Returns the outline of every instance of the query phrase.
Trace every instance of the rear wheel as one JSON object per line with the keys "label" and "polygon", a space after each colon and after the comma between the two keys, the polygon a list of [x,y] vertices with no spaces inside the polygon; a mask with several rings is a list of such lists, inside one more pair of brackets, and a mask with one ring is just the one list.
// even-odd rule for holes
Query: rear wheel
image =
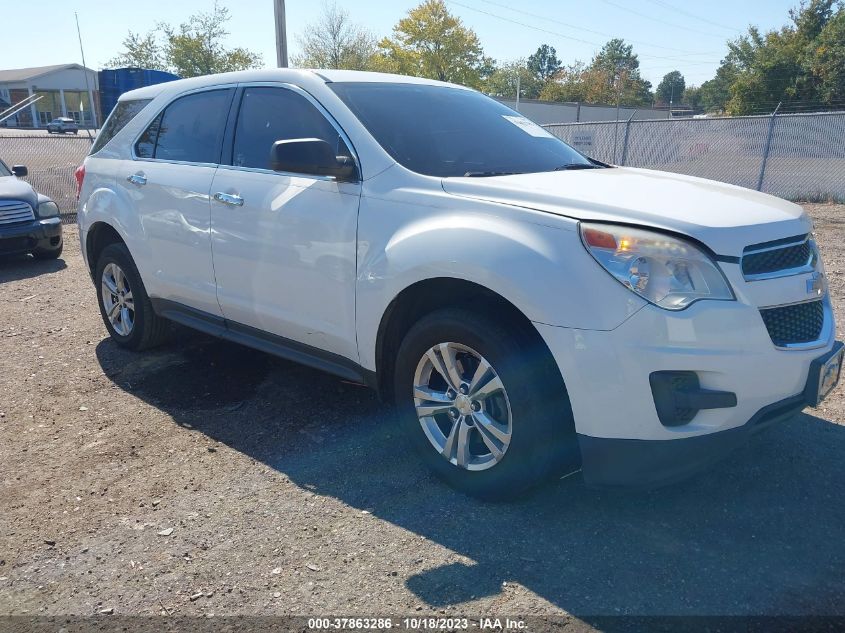
{"label": "rear wheel", "polygon": [[97,285],[100,312],[104,323],[114,341],[124,347],[134,350],[141,350],[157,346],[166,340],[169,329],[167,321],[155,313],[137,269],[125,244],[114,243],[107,246],[99,257],[95,274]]}
{"label": "rear wheel", "polygon": [[395,391],[401,427],[428,466],[439,476],[453,486],[472,495],[490,499],[510,498],[556,475],[578,467],[578,454],[570,405],[559,373],[547,349],[518,328],[505,327],[491,319],[464,310],[448,309],[430,314],[412,327],[401,344],[396,365]]}

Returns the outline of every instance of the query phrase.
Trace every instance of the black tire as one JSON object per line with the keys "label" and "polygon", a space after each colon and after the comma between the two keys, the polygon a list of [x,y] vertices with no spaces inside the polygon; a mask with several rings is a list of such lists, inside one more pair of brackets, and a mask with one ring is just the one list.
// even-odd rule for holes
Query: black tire
{"label": "black tire", "polygon": [[51,249],[38,249],[32,252],[33,258],[40,260],[49,260],[58,259],[61,255],[63,251],[63,241],[57,248]]}
{"label": "black tire", "polygon": [[[395,366],[394,391],[401,428],[424,462],[438,476],[452,486],[470,495],[490,500],[510,499],[556,476],[577,470],[580,460],[571,408],[564,384],[553,357],[537,334],[527,331],[528,326],[516,327],[500,323],[488,317],[467,310],[449,308],[426,315],[408,331],[399,349]],[[457,466],[441,455],[424,432],[414,407],[413,384],[417,365],[430,348],[444,342],[458,343],[477,352],[492,365],[504,385],[512,414],[512,431],[510,443],[498,463],[484,470],[472,471]]]}
{"label": "black tire", "polygon": [[[166,341],[170,330],[169,322],[155,313],[135,264],[126,246],[120,242],[107,245],[98,258],[94,276],[98,303],[102,319],[112,339],[122,347],[136,351],[148,349],[159,345]],[[128,335],[122,335],[115,330],[106,313],[101,289],[104,269],[111,263],[116,264],[125,274],[134,299],[134,323]]]}

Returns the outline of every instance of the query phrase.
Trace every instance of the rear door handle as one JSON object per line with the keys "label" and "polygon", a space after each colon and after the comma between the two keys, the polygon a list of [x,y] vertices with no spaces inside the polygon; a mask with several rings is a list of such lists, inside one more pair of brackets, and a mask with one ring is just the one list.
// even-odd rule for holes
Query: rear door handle
{"label": "rear door handle", "polygon": [[218,201],[218,202],[232,206],[243,206],[244,202],[243,198],[237,195],[222,193],[224,192],[218,192],[213,195],[214,200]]}
{"label": "rear door handle", "polygon": [[131,175],[127,177],[127,181],[135,185],[141,186],[147,184],[147,178],[142,174],[137,173]]}

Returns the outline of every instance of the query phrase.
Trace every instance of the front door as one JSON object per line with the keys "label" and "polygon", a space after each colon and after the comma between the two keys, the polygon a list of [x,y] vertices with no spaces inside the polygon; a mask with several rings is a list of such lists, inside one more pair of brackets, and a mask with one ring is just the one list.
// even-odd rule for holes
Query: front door
{"label": "front door", "polygon": [[361,183],[340,183],[326,177],[273,172],[269,168],[270,151],[275,141],[302,138],[320,138],[337,146],[339,155],[352,155],[338,130],[310,97],[297,88],[262,85],[244,87],[239,98],[239,108],[229,152],[224,148],[224,160],[213,178],[211,208],[212,248],[219,304],[231,328],[246,326],[350,359],[358,361],[355,321],[356,228]]}

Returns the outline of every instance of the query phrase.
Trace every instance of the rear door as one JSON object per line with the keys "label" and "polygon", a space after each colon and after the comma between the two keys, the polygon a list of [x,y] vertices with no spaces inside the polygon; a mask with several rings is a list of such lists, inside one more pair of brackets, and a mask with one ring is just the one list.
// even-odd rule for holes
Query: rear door
{"label": "rear door", "polygon": [[331,177],[270,171],[270,151],[275,141],[302,138],[320,138],[336,147],[338,154],[354,158],[347,139],[331,117],[311,96],[293,85],[244,85],[236,98],[238,115],[211,190],[212,244],[219,302],[231,329],[246,326],[358,362],[355,327],[356,234],[361,182],[337,182]]}
{"label": "rear door", "polygon": [[212,261],[209,191],[220,157],[226,122],[235,87],[202,90],[182,96],[171,102],[150,124],[134,145],[134,160],[125,162],[127,172],[120,179],[136,202],[138,218],[147,249],[145,281],[151,296],[176,302],[218,316],[222,315],[216,297],[216,286]]}

